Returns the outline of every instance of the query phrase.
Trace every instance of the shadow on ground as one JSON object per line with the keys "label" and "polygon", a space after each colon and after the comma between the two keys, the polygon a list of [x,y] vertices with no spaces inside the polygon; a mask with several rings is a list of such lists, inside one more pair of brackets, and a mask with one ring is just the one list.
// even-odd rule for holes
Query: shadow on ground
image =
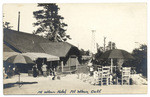
{"label": "shadow on ground", "polygon": [[3,87],[4,89],[14,87],[16,85],[23,86],[21,85],[30,84],[37,84],[39,82],[18,82],[14,83],[8,83],[3,85]]}

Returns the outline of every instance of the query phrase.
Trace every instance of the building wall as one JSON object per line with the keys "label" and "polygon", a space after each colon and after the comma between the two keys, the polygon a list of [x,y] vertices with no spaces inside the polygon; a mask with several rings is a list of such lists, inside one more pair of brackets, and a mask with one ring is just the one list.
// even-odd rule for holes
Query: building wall
{"label": "building wall", "polygon": [[77,67],[79,63],[77,57],[78,56],[73,56],[75,55],[71,56],[70,56],[67,61],[66,64],[64,64],[63,70],[66,71],[72,71],[76,70]]}

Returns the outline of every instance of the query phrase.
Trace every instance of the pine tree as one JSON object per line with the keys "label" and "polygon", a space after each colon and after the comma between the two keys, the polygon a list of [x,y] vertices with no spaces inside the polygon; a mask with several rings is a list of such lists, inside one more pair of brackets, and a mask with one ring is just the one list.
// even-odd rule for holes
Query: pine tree
{"label": "pine tree", "polygon": [[58,12],[60,8],[54,3],[40,3],[39,2],[38,7],[43,7],[43,9],[42,10],[34,11],[33,14],[37,21],[34,23],[33,24],[33,25],[38,27],[37,29],[33,31],[34,34],[38,34],[42,33],[44,34],[44,38],[45,37],[52,41],[67,41],[65,40],[70,39],[70,36],[68,35],[66,35],[65,31],[66,31],[65,27],[68,25],[62,22],[64,21],[61,21],[65,18],[63,17],[62,16],[58,14]]}

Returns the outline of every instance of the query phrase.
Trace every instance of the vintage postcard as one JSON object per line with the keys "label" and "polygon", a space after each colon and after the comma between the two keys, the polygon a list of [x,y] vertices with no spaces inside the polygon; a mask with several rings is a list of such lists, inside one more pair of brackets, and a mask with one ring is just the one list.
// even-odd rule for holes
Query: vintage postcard
{"label": "vintage postcard", "polygon": [[17,4],[5,3],[3,6],[3,74],[3,91],[4,95],[13,95],[19,94],[23,95],[32,94],[38,95],[65,94],[65,95],[70,94],[111,94],[146,94],[148,86],[147,71],[147,3],[47,3]]}

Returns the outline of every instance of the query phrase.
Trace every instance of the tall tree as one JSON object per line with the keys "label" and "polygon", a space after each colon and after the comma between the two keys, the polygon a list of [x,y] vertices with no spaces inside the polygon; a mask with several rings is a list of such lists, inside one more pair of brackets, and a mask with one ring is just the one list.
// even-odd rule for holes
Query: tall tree
{"label": "tall tree", "polygon": [[58,12],[60,8],[54,3],[40,3],[36,6],[40,7],[44,8],[43,9],[36,11],[33,12],[33,14],[37,21],[34,23],[33,24],[34,26],[38,26],[38,28],[32,32],[35,34],[39,34],[42,33],[44,34],[44,38],[45,37],[52,41],[67,41],[65,40],[70,39],[70,36],[68,35],[66,35],[65,30],[66,32],[65,26],[66,28],[67,24],[65,24],[62,20],[65,18],[63,17],[62,16],[58,14]]}
{"label": "tall tree", "polygon": [[134,60],[134,63],[137,63],[135,65],[137,72],[142,73],[144,77],[145,75],[147,78],[147,45],[141,45],[139,49],[137,49],[133,50],[133,56],[134,56],[136,60]]}

